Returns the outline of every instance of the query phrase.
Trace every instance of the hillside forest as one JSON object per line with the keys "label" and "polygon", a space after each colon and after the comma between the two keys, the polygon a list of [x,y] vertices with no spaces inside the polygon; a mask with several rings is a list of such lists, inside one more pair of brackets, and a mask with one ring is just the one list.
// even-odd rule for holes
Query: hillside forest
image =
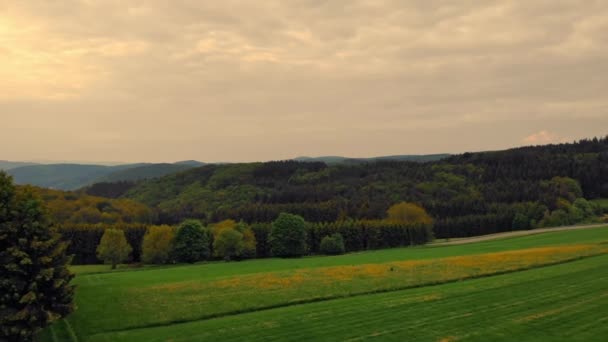
{"label": "hillside forest", "polygon": [[[68,240],[73,239],[70,249],[77,251],[76,262],[89,263],[99,262],[94,251],[106,228],[119,228],[126,231],[133,249],[130,260],[141,261],[143,238],[150,226],[176,226],[186,220],[194,219],[210,229],[222,222],[232,222],[241,236],[253,234],[258,242],[254,256],[262,257],[271,255],[268,239],[271,223],[282,213],[290,213],[303,218],[307,224],[309,253],[318,252],[322,238],[337,233],[341,234],[348,251],[384,247],[384,243],[370,242],[371,226],[389,226],[387,210],[398,203],[411,203],[423,209],[431,218],[428,238],[454,238],[533,228],[574,224],[601,220],[606,211],[601,198],[608,198],[608,137],[582,140],[574,143],[524,147],[501,151],[468,153],[428,162],[384,160],[355,163],[332,163],[290,160],[254,163],[210,164],[152,179],[97,183],[72,192],[35,188],[46,204],[53,219]],[[412,243],[409,225],[399,245]],[[208,248],[213,249],[213,240],[219,235],[211,234]],[[344,233],[349,229],[360,232]],[[314,231],[323,231],[315,237]]]}

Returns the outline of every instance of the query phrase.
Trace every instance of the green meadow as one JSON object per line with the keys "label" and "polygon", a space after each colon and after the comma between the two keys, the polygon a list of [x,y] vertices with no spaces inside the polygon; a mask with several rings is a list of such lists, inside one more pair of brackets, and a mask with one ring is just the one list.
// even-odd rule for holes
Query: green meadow
{"label": "green meadow", "polygon": [[75,266],[78,310],[42,333],[41,341],[120,341],[279,340],[336,340],[372,338],[433,341],[523,339],[555,338],[593,340],[607,334],[608,299],[608,227],[555,232],[459,245],[414,247],[362,252],[332,257],[309,257],[298,259],[265,259],[227,263],[223,262],[165,267],[124,268],[108,273],[108,266]]}

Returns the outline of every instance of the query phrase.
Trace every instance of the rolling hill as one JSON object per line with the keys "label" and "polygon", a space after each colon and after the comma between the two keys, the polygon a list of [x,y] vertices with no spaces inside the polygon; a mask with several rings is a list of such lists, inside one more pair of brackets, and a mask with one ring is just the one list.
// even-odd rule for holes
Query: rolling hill
{"label": "rolling hill", "polygon": [[2,160],[0,160],[0,170],[8,170],[20,167],[33,165],[37,165],[36,163],[24,162],[17,162]]}
{"label": "rolling hill", "polygon": [[174,163],[172,164],[163,163],[157,164],[147,164],[143,163],[112,166],[98,165],[70,164],[30,165],[10,169],[6,172],[13,176],[16,184],[28,184],[47,188],[63,190],[75,190],[95,183],[106,182],[136,181],[159,177],[169,174],[190,169],[203,164],[203,163],[192,161]]}

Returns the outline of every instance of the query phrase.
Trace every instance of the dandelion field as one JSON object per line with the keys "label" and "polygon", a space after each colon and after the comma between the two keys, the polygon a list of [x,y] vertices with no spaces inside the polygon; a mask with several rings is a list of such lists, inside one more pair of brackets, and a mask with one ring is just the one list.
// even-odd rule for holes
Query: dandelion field
{"label": "dandelion field", "polygon": [[[309,335],[292,336],[294,340],[384,336],[398,339],[412,335],[422,340],[458,340],[489,336],[498,340],[500,330],[480,330],[480,335],[438,325],[432,326],[432,333],[420,331],[406,321],[399,322],[389,317],[410,317],[417,324],[431,324],[434,319],[456,320],[450,324],[473,324],[481,315],[494,317],[502,312],[513,316],[511,329],[520,328],[572,313],[570,307],[585,310],[608,301],[608,271],[606,267],[608,255],[608,228],[597,228],[584,231],[557,232],[486,242],[464,246],[426,247],[369,252],[337,257],[317,257],[287,260],[259,260],[254,262],[224,263],[105,273],[89,273],[85,270],[76,278],[78,310],[73,315],[44,332],[42,340],[149,341],[220,339],[289,339],[285,332],[304,331]],[[553,308],[560,297],[577,296],[583,299]],[[499,302],[509,299],[508,309],[497,306],[485,296]],[[563,277],[559,283],[553,283],[549,277]],[[294,328],[294,322],[301,322],[302,330]],[[427,317],[418,317],[418,312],[429,312]],[[461,311],[460,319],[451,317]],[[537,300],[539,307],[532,305]],[[489,292],[480,290],[487,287]]]}

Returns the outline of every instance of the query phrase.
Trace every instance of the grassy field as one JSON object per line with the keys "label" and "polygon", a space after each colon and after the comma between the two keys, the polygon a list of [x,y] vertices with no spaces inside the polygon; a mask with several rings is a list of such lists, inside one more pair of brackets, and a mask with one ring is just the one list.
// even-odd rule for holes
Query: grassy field
{"label": "grassy field", "polygon": [[[78,267],[76,280],[78,311],[43,334],[42,340],[67,340],[72,339],[100,341],[123,340],[127,341],[226,339],[248,338],[255,339],[284,338],[296,330],[307,335],[293,335],[293,339],[339,339],[376,334],[397,339],[415,335],[417,339],[428,340],[444,338],[477,338],[471,331],[471,324],[485,325],[478,319],[506,315],[529,315],[532,326],[536,322],[534,310],[541,312],[555,310],[553,298],[568,295],[594,299],[569,309],[556,312],[547,317],[570,315],[572,311],[592,315],[588,308],[605,302],[607,269],[603,273],[600,265],[605,264],[608,251],[608,228],[599,228],[576,231],[565,231],[454,246],[406,248],[367,252],[334,257],[315,257],[289,260],[273,259],[231,263],[218,263],[102,273],[104,268],[97,266]],[[480,338],[487,335],[497,340],[500,330],[493,324],[478,331]],[[504,322],[504,329],[532,333],[523,328],[529,322]],[[452,306],[457,306],[461,296],[462,310],[468,310],[468,314],[458,319],[443,316],[454,314]],[[551,284],[552,278],[561,277],[572,282],[566,295],[560,292],[565,283]],[[433,327],[430,332],[420,327],[434,321],[446,319],[450,324]],[[589,276],[589,282],[577,286],[580,278],[572,279],[576,272],[576,277]],[[366,320],[365,324],[356,323],[357,330],[350,326],[356,317]],[[526,271],[521,270],[565,262],[569,263]],[[509,311],[493,304],[495,300],[504,302]],[[542,303],[537,307],[527,305],[535,301]],[[368,309],[378,317],[367,317]],[[429,316],[418,317],[421,311],[427,312]],[[429,285],[452,282],[438,287]],[[460,281],[480,277],[484,279]]]}

